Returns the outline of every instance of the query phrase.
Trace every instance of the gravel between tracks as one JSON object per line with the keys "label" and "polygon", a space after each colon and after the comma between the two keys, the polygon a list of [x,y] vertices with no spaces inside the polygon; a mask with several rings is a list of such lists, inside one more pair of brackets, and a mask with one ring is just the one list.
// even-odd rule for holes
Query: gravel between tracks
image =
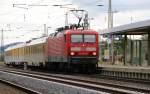
{"label": "gravel between tracks", "polygon": [[[101,78],[101,76],[99,75],[95,76],[97,75],[90,75],[89,77],[89,75],[86,77],[85,78],[83,74],[83,76],[77,75],[75,76],[74,74],[73,76],[69,75],[62,75],[61,76],[65,77],[63,76],[73,78],[80,79],[84,80],[84,79],[92,81],[100,82],[113,84],[127,86],[127,87],[131,87],[143,89],[147,89],[150,90],[150,84],[138,83],[133,82],[121,81],[114,80]],[[59,75],[60,77],[60,74],[58,74]]]}
{"label": "gravel between tracks", "polygon": [[78,87],[67,85],[62,84],[54,82],[46,81],[47,80],[42,80],[34,78],[23,76],[21,76],[14,74],[2,72],[0,70],[0,79],[2,79],[10,81],[23,86],[29,88],[30,88],[34,90],[42,93],[43,94],[108,94],[108,93],[96,91],[94,90],[90,90]]}
{"label": "gravel between tracks", "polygon": [[[83,77],[87,75],[81,75],[75,74],[77,75],[71,75],[57,74],[53,74],[51,75],[56,75],[64,77],[75,78],[85,80],[85,79],[88,80],[92,80],[93,81],[106,83],[115,84],[123,86],[128,86],[126,87],[130,86],[128,87],[133,87],[141,89],[146,89],[150,90],[150,83],[149,85],[147,84],[138,83],[132,82],[127,82],[114,80],[101,78],[99,75],[95,76],[96,75],[88,75],[87,77]],[[46,75],[50,73],[43,73],[40,75],[45,74],[46,74]],[[58,94],[62,94],[64,93],[60,93]],[[33,70],[32,72],[34,72]],[[65,92],[64,94],[66,94]],[[88,94],[87,92],[86,94]]]}

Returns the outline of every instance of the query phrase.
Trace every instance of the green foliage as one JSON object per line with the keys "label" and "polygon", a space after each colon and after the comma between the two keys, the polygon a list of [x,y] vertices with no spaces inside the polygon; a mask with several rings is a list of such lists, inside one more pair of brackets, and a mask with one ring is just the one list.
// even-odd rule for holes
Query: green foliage
{"label": "green foliage", "polygon": [[115,41],[114,44],[114,52],[118,54],[123,54],[123,52],[124,48],[123,50],[124,46],[123,48],[124,44],[123,41]]}
{"label": "green foliage", "polygon": [[0,61],[4,61],[4,57],[0,55]]}

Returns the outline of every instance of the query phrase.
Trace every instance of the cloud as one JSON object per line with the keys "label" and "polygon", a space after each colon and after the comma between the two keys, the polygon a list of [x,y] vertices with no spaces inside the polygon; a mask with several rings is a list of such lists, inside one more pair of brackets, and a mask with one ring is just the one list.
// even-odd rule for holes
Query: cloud
{"label": "cloud", "polygon": [[[150,5],[150,0],[112,0],[112,10],[117,11],[127,11],[134,10],[132,11],[142,9],[144,10],[147,9],[150,9],[149,3]],[[72,3],[75,4],[79,5],[79,7],[83,8],[89,11],[90,15],[93,17],[97,16],[98,15],[100,14],[98,13],[103,13],[107,12],[108,8],[108,0],[71,0]],[[96,6],[99,4],[100,4],[104,5],[101,7]]]}
{"label": "cloud", "polygon": [[[30,39],[33,37],[38,37],[42,36],[43,32],[44,32],[44,28],[43,24],[47,24],[47,26],[52,27],[49,31],[53,31],[54,33],[54,29],[58,28],[58,26],[64,26],[64,17],[66,9],[63,9],[58,7],[54,7],[51,5],[58,4],[63,4],[70,3],[63,0],[54,0],[56,1],[48,0],[36,0],[32,1],[26,0],[3,0],[1,1],[0,2],[0,18],[1,22],[0,23],[0,27],[4,29],[5,30],[12,30],[10,31],[5,31],[4,35],[5,39],[4,38],[5,42],[4,43],[6,44],[18,41],[25,41]],[[28,10],[21,8],[13,7],[13,4],[26,4],[26,6],[21,6],[27,8],[28,8]],[[35,4],[48,5],[48,7],[37,6],[33,7],[29,7],[27,6],[31,4]],[[31,31],[33,30],[41,30],[39,31]],[[8,26],[9,24],[9,28]],[[40,28],[39,26],[40,24]],[[24,33],[24,37],[23,35]]]}
{"label": "cloud", "polygon": [[[117,26],[121,25],[128,24],[132,23],[146,20],[150,19],[150,13],[148,9],[146,10],[139,10],[129,11],[125,11],[114,13],[113,18],[114,18],[113,21],[114,27]],[[103,29],[107,28],[108,19],[107,17],[107,13],[99,13],[99,15],[97,15],[94,19],[91,24],[92,25],[91,28],[93,29],[100,30],[98,29]]]}
{"label": "cloud", "polygon": [[[47,23],[47,26],[51,27],[50,31],[54,33],[54,29],[60,26],[64,26],[65,20],[65,13],[67,10],[62,8],[56,7],[51,6],[51,5],[58,4],[67,4],[71,3],[74,5],[71,7],[75,7],[87,10],[89,13],[89,17],[91,17],[95,19],[90,21],[91,23],[91,28],[96,30],[101,29],[107,28],[107,16],[108,4],[108,0],[0,0],[0,18],[1,22],[0,23],[0,27],[6,29],[12,29],[13,33],[6,32],[4,36],[11,39],[6,39],[6,43],[8,43],[16,41],[24,41],[29,39],[33,37],[37,37],[42,35],[43,29],[43,24]],[[132,22],[136,22],[138,21],[150,19],[150,8],[149,3],[150,5],[150,0],[112,0],[112,4],[113,10],[115,10],[119,12],[114,14],[114,26],[116,26],[131,23],[131,16],[132,18]],[[13,4],[20,4],[26,4],[27,10],[15,7],[13,7]],[[28,7],[27,5],[28,5],[32,4],[39,4],[46,5],[44,4],[50,5],[47,7]],[[77,20],[73,15],[69,15],[69,23],[73,23],[78,21]],[[34,29],[38,29],[42,31],[40,32],[36,31],[38,32],[31,31],[29,31]],[[99,4],[103,4],[105,6],[100,7],[96,6]],[[7,26],[7,24],[10,24],[10,27]],[[23,37],[22,34],[26,34]],[[16,36],[18,37],[20,38],[16,38]]]}
{"label": "cloud", "polygon": [[115,26],[120,25],[132,23],[146,20],[150,19],[150,14],[149,10],[134,10],[136,11],[132,11],[118,12],[118,13],[114,15],[114,21],[115,23],[114,22]]}

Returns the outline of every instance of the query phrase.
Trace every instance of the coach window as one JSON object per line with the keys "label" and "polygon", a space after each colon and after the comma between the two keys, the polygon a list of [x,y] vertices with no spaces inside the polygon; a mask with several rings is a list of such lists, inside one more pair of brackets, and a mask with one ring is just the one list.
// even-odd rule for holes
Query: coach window
{"label": "coach window", "polygon": [[33,55],[35,52],[35,47],[33,45]]}
{"label": "coach window", "polygon": [[42,53],[44,50],[44,44],[42,44]]}
{"label": "coach window", "polygon": [[79,42],[83,42],[83,35],[71,35],[71,42],[75,43]]}
{"label": "coach window", "polygon": [[84,35],[84,42],[90,42],[91,43],[96,42],[96,38],[95,35]]}
{"label": "coach window", "polygon": [[30,45],[28,48],[28,55],[30,55]]}

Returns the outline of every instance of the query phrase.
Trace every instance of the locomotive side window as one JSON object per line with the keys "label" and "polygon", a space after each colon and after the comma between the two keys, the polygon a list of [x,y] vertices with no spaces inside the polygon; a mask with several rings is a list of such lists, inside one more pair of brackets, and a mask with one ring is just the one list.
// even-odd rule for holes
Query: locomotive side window
{"label": "locomotive side window", "polygon": [[75,43],[78,42],[83,42],[83,35],[71,35],[71,42]]}
{"label": "locomotive side window", "polygon": [[91,43],[96,42],[96,36],[94,35],[84,35],[84,42],[90,42]]}

